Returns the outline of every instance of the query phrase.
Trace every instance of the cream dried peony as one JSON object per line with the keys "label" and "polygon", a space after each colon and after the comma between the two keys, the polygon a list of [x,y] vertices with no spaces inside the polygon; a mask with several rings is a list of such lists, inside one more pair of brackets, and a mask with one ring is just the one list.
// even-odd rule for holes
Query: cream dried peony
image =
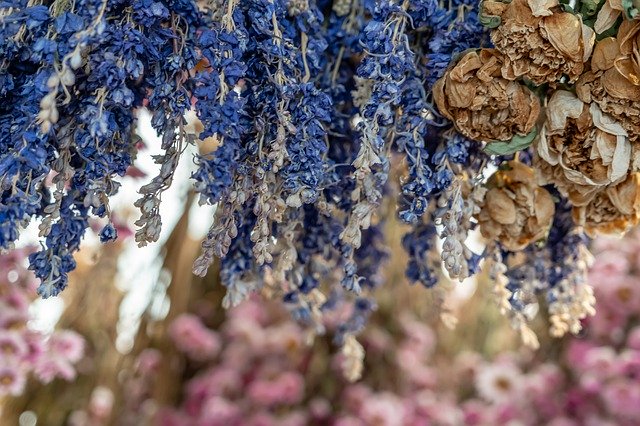
{"label": "cream dried peony", "polygon": [[537,185],[533,169],[517,161],[511,161],[507,163],[508,169],[498,171],[491,176],[487,183],[488,190],[482,203],[480,212],[477,217],[482,235],[487,238],[498,241],[507,249],[513,251],[522,250],[531,243],[545,238],[552,224],[555,208],[554,201],[547,190]]}
{"label": "cream dried peony", "polygon": [[500,17],[500,24],[491,31],[491,38],[496,48],[506,56],[501,72],[506,79],[525,77],[537,85],[557,82],[566,74],[573,83],[584,71],[584,63],[590,57],[595,39],[594,31],[582,23],[581,18],[575,14],[563,12],[559,6],[557,0],[514,0],[509,3],[493,0],[483,1],[483,14],[490,17]]}
{"label": "cream dried peony", "polygon": [[480,141],[509,141],[516,135],[526,136],[532,130],[538,118],[540,110],[539,99],[526,87],[514,81],[510,81],[502,77],[500,71],[503,64],[503,56],[494,49],[482,49],[478,51],[469,51],[436,82],[433,91],[435,100],[440,113],[451,120],[462,134],[472,139]]}
{"label": "cream dried peony", "polygon": [[597,192],[607,186],[623,181],[631,171],[635,171],[639,162],[637,158],[640,151],[632,148],[625,129],[609,116],[605,115],[595,103],[589,105],[583,102],[571,92],[560,90],[553,93],[546,108],[546,119],[539,136],[534,145],[535,149],[537,170],[542,184],[554,184],[563,195],[569,198],[573,205],[580,206],[590,202]]}
{"label": "cream dried peony", "polygon": [[586,232],[592,236],[599,234],[623,234],[640,222],[640,173],[635,173],[628,176],[626,180],[619,184],[608,188],[598,193],[589,204],[574,208],[572,213],[575,223],[584,227]]}
{"label": "cream dried peony", "polygon": [[591,70],[582,75],[576,84],[576,91],[581,100],[588,103],[596,102],[604,112],[612,116],[627,130],[632,141],[640,141],[640,21],[623,21],[616,37],[605,38],[596,44],[591,61]]}

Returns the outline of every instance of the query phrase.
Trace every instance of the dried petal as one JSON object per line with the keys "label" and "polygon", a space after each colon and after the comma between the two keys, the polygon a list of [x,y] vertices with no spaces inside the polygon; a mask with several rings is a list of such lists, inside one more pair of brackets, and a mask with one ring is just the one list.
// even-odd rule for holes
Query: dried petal
{"label": "dried petal", "polygon": [[537,17],[544,16],[549,16],[554,13],[550,10],[554,7],[559,5],[558,0],[528,0],[528,5],[532,12],[533,16]]}
{"label": "dried petal", "polygon": [[582,39],[582,23],[578,17],[570,13],[556,13],[543,19],[542,26],[546,31],[547,38],[554,47],[567,58],[573,61],[582,61],[582,54],[583,50]]}
{"label": "dried petal", "polygon": [[486,193],[485,203],[492,219],[501,224],[513,224],[516,220],[516,207],[514,201],[503,191],[494,187]]}
{"label": "dried petal", "polygon": [[620,56],[620,48],[617,39],[613,37],[609,37],[602,40],[596,44],[591,61],[591,67],[593,72],[609,69],[613,67],[616,58]]}
{"label": "dried petal", "polygon": [[613,26],[621,14],[621,10],[614,9],[611,4],[610,0],[607,0],[604,4],[601,9],[598,13],[597,18],[594,24],[594,29],[597,34],[601,34]]}

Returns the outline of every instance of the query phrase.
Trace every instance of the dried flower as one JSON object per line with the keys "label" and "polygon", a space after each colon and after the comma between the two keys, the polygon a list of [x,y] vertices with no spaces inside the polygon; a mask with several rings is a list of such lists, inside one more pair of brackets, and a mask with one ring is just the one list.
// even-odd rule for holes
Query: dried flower
{"label": "dried flower", "polygon": [[538,85],[557,82],[566,74],[570,81],[574,81],[582,74],[585,61],[590,57],[595,37],[593,30],[583,24],[579,15],[563,12],[556,0],[515,0],[509,3],[503,3],[499,1],[487,1],[483,3],[483,13],[487,16],[500,18],[500,23],[490,34],[496,48],[505,55],[502,75],[509,79],[524,77]]}
{"label": "dried flower", "polygon": [[559,90],[552,95],[547,108],[547,118],[536,144],[536,151],[539,158],[537,165],[544,184],[552,183],[575,205],[585,205],[604,187],[624,180],[636,161],[631,162],[632,154],[636,155],[637,150],[633,151],[625,130],[621,125],[603,113],[596,103],[585,104],[571,92]]}
{"label": "dried flower", "polygon": [[531,243],[540,240],[546,236],[551,226],[555,209],[553,200],[548,191],[536,184],[533,169],[517,161],[511,161],[507,163],[507,169],[497,171],[487,182],[488,189],[478,218],[482,235],[487,238],[498,241],[506,248],[511,251],[521,250]]}
{"label": "dried flower", "polygon": [[588,205],[573,208],[574,221],[585,228],[586,232],[591,235],[600,234],[623,234],[640,222],[640,173],[634,173],[621,183],[598,193]]}
{"label": "dried flower", "polygon": [[454,122],[457,129],[467,137],[477,140],[489,141],[493,140],[508,141],[516,135],[524,136],[531,132],[537,120],[540,110],[539,100],[529,89],[517,82],[508,80],[501,76],[500,70],[503,66],[503,57],[496,49],[483,49],[467,52],[434,86],[434,97],[440,113]]}
{"label": "dried flower", "polygon": [[595,47],[591,61],[591,70],[582,75],[577,83],[576,90],[580,99],[587,103],[596,102],[604,112],[612,116],[627,130],[632,141],[638,140],[640,133],[640,21],[622,21],[616,37],[608,37],[598,42]]}

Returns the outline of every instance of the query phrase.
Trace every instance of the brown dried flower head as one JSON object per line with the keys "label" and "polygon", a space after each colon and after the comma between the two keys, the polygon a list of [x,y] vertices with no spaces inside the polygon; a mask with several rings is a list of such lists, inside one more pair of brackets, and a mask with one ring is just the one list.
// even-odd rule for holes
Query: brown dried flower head
{"label": "brown dried flower head", "polygon": [[529,89],[515,81],[510,81],[502,77],[500,72],[503,58],[496,49],[482,49],[478,51],[469,51],[435,83],[433,90],[434,96],[438,109],[442,115],[453,121],[459,132],[472,139],[480,141],[509,141],[516,135],[526,136],[532,130],[537,120],[540,110],[539,100]]}
{"label": "brown dried flower head", "polygon": [[537,185],[533,169],[517,161],[511,161],[507,163],[509,170],[498,170],[487,182],[488,190],[483,201],[478,218],[482,235],[489,239],[498,241],[507,249],[513,251],[521,250],[531,243],[545,238],[552,224],[555,208],[553,200],[548,191]]}
{"label": "brown dried flower head", "polygon": [[623,234],[640,222],[640,173],[629,174],[627,179],[618,185],[610,187],[598,193],[588,205],[574,208],[572,213],[575,223],[584,227],[586,232],[592,236],[599,234]]}
{"label": "brown dried flower head", "polygon": [[594,31],[583,24],[581,18],[575,14],[563,12],[559,6],[557,0],[514,0],[509,3],[493,0],[486,0],[483,4],[483,15],[500,17],[500,24],[491,33],[491,38],[496,48],[506,56],[502,70],[503,76],[509,79],[525,77],[537,85],[559,81],[566,74],[573,83],[584,71],[584,63],[590,57],[595,39]]}
{"label": "brown dried flower head", "polygon": [[574,206],[583,205],[591,201],[595,194],[607,186],[621,182],[635,166],[638,161],[632,159],[632,153],[638,156],[638,150],[633,150],[625,129],[609,116],[605,115],[595,103],[589,105],[584,103],[571,92],[560,90],[553,93],[546,108],[546,121],[535,144],[537,169],[543,184],[553,183],[563,195],[569,198]]}
{"label": "brown dried flower head", "polygon": [[595,47],[591,61],[591,70],[581,76],[576,86],[577,93],[581,100],[588,103],[595,101],[603,111],[619,121],[623,127],[627,130],[632,141],[640,140],[640,20],[625,20],[621,24],[616,37],[608,37],[598,42]]}

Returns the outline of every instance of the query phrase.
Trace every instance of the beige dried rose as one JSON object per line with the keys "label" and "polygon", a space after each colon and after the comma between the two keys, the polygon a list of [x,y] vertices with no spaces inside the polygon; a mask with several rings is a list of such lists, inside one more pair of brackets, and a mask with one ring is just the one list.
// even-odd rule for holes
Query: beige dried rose
{"label": "beige dried rose", "polygon": [[516,135],[526,136],[532,130],[538,118],[540,110],[539,99],[526,87],[517,82],[504,79],[500,73],[503,57],[494,49],[481,49],[477,51],[469,51],[436,82],[433,89],[434,97],[440,114],[452,120],[459,132],[472,139],[480,141],[509,141]]}
{"label": "beige dried rose", "polygon": [[511,161],[507,163],[508,169],[498,171],[491,176],[487,183],[488,190],[482,203],[480,212],[477,217],[482,235],[489,239],[498,241],[507,249],[513,251],[521,250],[531,243],[545,238],[552,224],[555,208],[554,201],[547,190],[537,185],[533,169],[517,161]]}
{"label": "beige dried rose", "polygon": [[589,105],[584,103],[571,92],[560,90],[553,93],[546,108],[546,120],[534,145],[536,156],[535,164],[542,184],[554,184],[562,194],[570,200],[574,206],[583,205],[591,201],[595,194],[607,186],[623,181],[631,171],[637,170],[638,159],[631,158],[640,156],[640,152],[632,148],[625,129],[609,116],[605,115],[595,103]]}
{"label": "beige dried rose", "polygon": [[576,86],[576,91],[580,99],[587,103],[596,102],[604,112],[610,115],[615,119],[627,130],[632,141],[640,141],[640,21],[636,20],[632,21],[626,20],[620,26],[617,36],[605,38],[596,44],[591,61],[591,69],[580,77]]}
{"label": "beige dried rose", "polygon": [[585,63],[591,54],[595,40],[595,34],[592,29],[583,24],[581,18],[575,14],[563,12],[556,0],[514,0],[509,3],[503,3],[497,0],[484,0],[483,5],[483,15],[500,17],[500,24],[491,31],[491,38],[496,48],[506,56],[502,70],[503,77],[510,79],[525,77],[537,85],[558,82],[565,74],[572,83],[583,73]]}
{"label": "beige dried rose", "polygon": [[600,192],[593,198],[592,202],[584,206],[573,208],[573,218],[576,224],[583,226],[586,232],[592,236],[599,234],[623,234],[640,222],[640,173],[629,174],[627,179],[618,185],[610,187]]}

